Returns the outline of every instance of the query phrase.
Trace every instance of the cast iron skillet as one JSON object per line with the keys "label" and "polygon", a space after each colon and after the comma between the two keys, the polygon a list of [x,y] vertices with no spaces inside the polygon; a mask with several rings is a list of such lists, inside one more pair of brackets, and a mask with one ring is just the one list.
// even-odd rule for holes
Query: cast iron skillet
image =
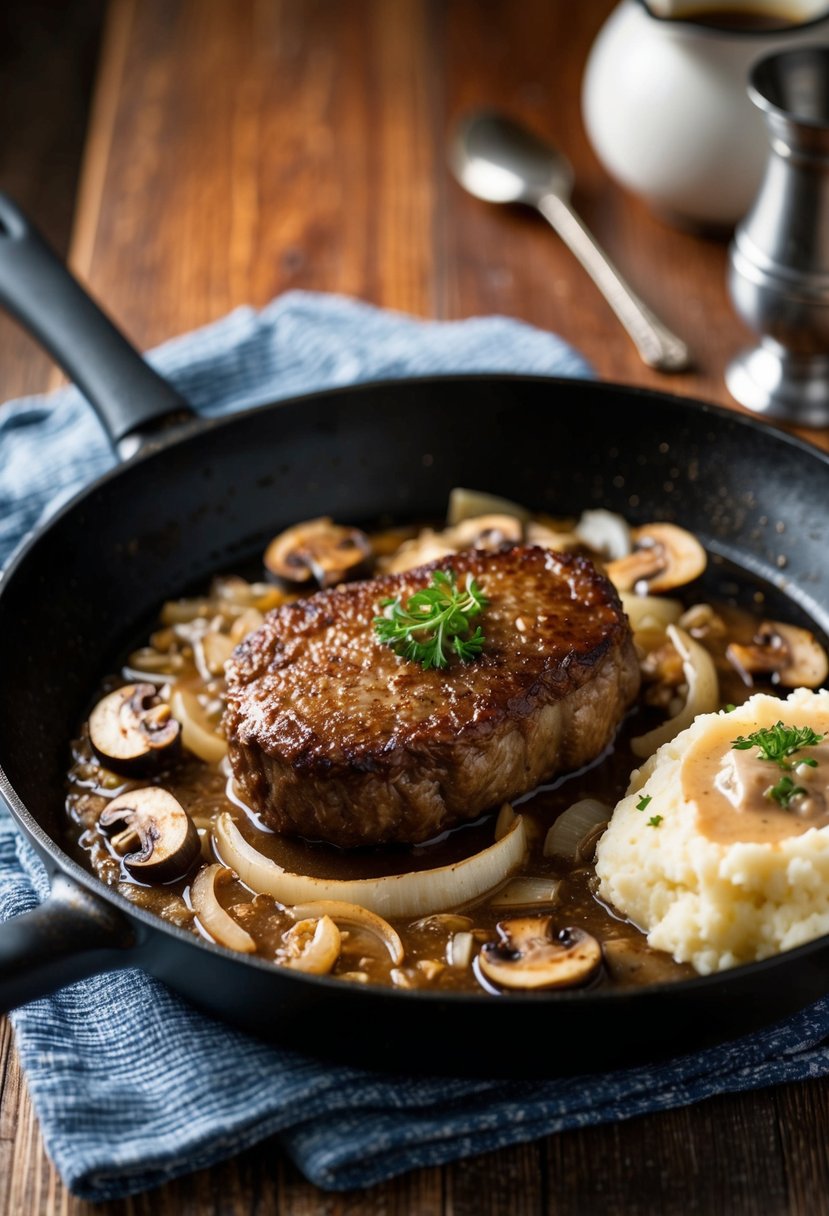
{"label": "cast iron skillet", "polygon": [[747,419],[696,402],[606,384],[498,375],[412,380],[322,392],[216,422],[181,425],[188,408],[111,327],[12,205],[0,201],[0,298],[42,341],[90,397],[114,442],[124,447],[137,435],[140,453],[85,491],[37,532],[8,567],[0,588],[0,792],[52,875],[52,895],[43,906],[0,927],[0,1004],[7,1009],[97,972],[139,965],[204,1010],[286,1045],[373,1066],[486,1075],[541,1075],[622,1065],[733,1038],[796,1010],[826,992],[829,937],[766,962],[712,977],[638,990],[516,995],[501,998],[389,990],[300,975],[207,943],[136,908],[74,863],[61,848],[63,785],[70,741],[99,678],[148,627],[161,602],[259,555],[271,535],[292,522],[324,514],[349,522],[440,516],[452,485],[480,487],[564,515],[599,503],[636,520],[675,519],[700,536],[713,555],[710,591],[728,593],[732,574],[715,560],[721,556],[776,585],[774,611],[811,617],[823,635],[829,627],[829,459],[808,446]]}

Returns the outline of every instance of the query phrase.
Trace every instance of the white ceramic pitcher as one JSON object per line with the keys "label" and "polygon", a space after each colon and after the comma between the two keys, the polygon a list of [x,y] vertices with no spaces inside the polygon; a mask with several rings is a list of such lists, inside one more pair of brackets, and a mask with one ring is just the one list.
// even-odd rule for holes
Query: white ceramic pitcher
{"label": "white ceramic pitcher", "polygon": [[598,157],[612,176],[643,198],[664,217],[686,225],[725,228],[732,226],[746,213],[759,185],[769,147],[761,116],[748,100],[745,81],[752,64],[774,50],[829,40],[829,2],[821,0],[622,0],[602,29],[590,53],[583,84],[582,107],[587,130]]}

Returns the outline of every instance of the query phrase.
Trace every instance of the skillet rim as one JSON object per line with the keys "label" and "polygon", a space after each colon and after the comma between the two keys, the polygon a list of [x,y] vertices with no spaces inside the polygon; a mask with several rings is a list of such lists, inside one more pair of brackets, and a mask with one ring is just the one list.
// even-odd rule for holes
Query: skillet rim
{"label": "skillet rim", "polygon": [[[216,417],[200,416],[150,441],[126,462],[118,463],[75,493],[20,541],[0,574],[0,599],[20,566],[50,528],[128,468],[151,462],[170,448],[188,443],[206,432],[229,428],[259,413],[363,393],[434,385],[471,384],[531,384],[569,390],[588,390],[631,403],[641,399],[660,404],[681,415],[702,412],[720,424],[736,425],[775,443],[801,451],[804,456],[823,465],[829,475],[829,454],[805,439],[770,424],[768,420],[691,396],[587,377],[559,377],[495,371],[387,378],[325,388],[310,393],[280,398]],[[493,995],[482,992],[441,992],[424,989],[400,989],[372,983],[353,987],[334,977],[309,975],[278,967],[264,958],[240,954],[171,923],[134,904],[78,864],[36,820],[17,793],[0,762],[0,797],[25,835],[60,870],[92,894],[114,906],[130,922],[138,922],[144,930],[135,943],[136,958],[132,964],[127,950],[125,966],[141,966],[141,946],[155,933],[166,933],[184,945],[196,946],[223,959],[273,975],[284,981],[336,992],[343,998],[371,993],[402,1000],[475,1008]],[[509,993],[508,1003],[522,1009],[542,1003],[583,1005],[597,1002],[618,1007],[642,1000],[646,995],[702,991],[728,981],[729,976],[754,976],[795,964],[829,943],[829,933],[765,959],[702,976],[627,988],[572,989],[557,992]]]}

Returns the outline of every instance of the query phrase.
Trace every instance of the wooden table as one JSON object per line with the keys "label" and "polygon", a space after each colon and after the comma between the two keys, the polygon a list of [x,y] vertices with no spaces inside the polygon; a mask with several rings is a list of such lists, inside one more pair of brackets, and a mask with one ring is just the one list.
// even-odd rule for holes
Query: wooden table
{"label": "wooden table", "polygon": [[[143,348],[220,316],[238,303],[260,305],[291,287],[342,292],[432,318],[504,312],[560,333],[580,348],[604,377],[727,402],[723,366],[746,336],[730,310],[724,290],[724,245],[669,229],[608,181],[587,146],[579,115],[579,84],[587,51],[611,0],[112,0],[78,0],[69,6],[13,0],[0,20],[0,70],[15,117],[0,149],[1,182],[28,206],[133,339]],[[144,1197],[99,1209],[108,1213],[280,1213],[554,1214],[829,1213],[829,1086],[815,1082],[704,1102],[697,1107],[578,1132],[405,1177],[363,1192],[331,1197],[307,1184],[272,1143]],[[464,196],[445,171],[446,136],[459,113],[484,102],[505,107],[557,141],[577,166],[577,205],[638,289],[695,350],[695,372],[669,381],[644,368],[608,308],[559,241],[531,215],[490,207]],[[11,1216],[93,1211],[67,1193],[44,1154],[7,1025],[0,1036],[0,1208]],[[0,397],[43,389],[58,379],[31,342],[3,320],[0,324]]]}

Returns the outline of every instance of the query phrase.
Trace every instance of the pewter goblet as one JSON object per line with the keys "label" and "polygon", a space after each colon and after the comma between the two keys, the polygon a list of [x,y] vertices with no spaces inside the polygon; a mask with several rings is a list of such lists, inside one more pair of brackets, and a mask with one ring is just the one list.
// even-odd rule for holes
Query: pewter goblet
{"label": "pewter goblet", "polygon": [[751,210],[738,227],[730,250],[729,287],[736,312],[760,335],[759,345],[738,355],[726,370],[726,383],[733,396],[743,405],[770,418],[817,428],[829,424],[829,45],[775,54],[756,63],[749,76],[749,96],[763,113],[771,144],[765,175]]}

